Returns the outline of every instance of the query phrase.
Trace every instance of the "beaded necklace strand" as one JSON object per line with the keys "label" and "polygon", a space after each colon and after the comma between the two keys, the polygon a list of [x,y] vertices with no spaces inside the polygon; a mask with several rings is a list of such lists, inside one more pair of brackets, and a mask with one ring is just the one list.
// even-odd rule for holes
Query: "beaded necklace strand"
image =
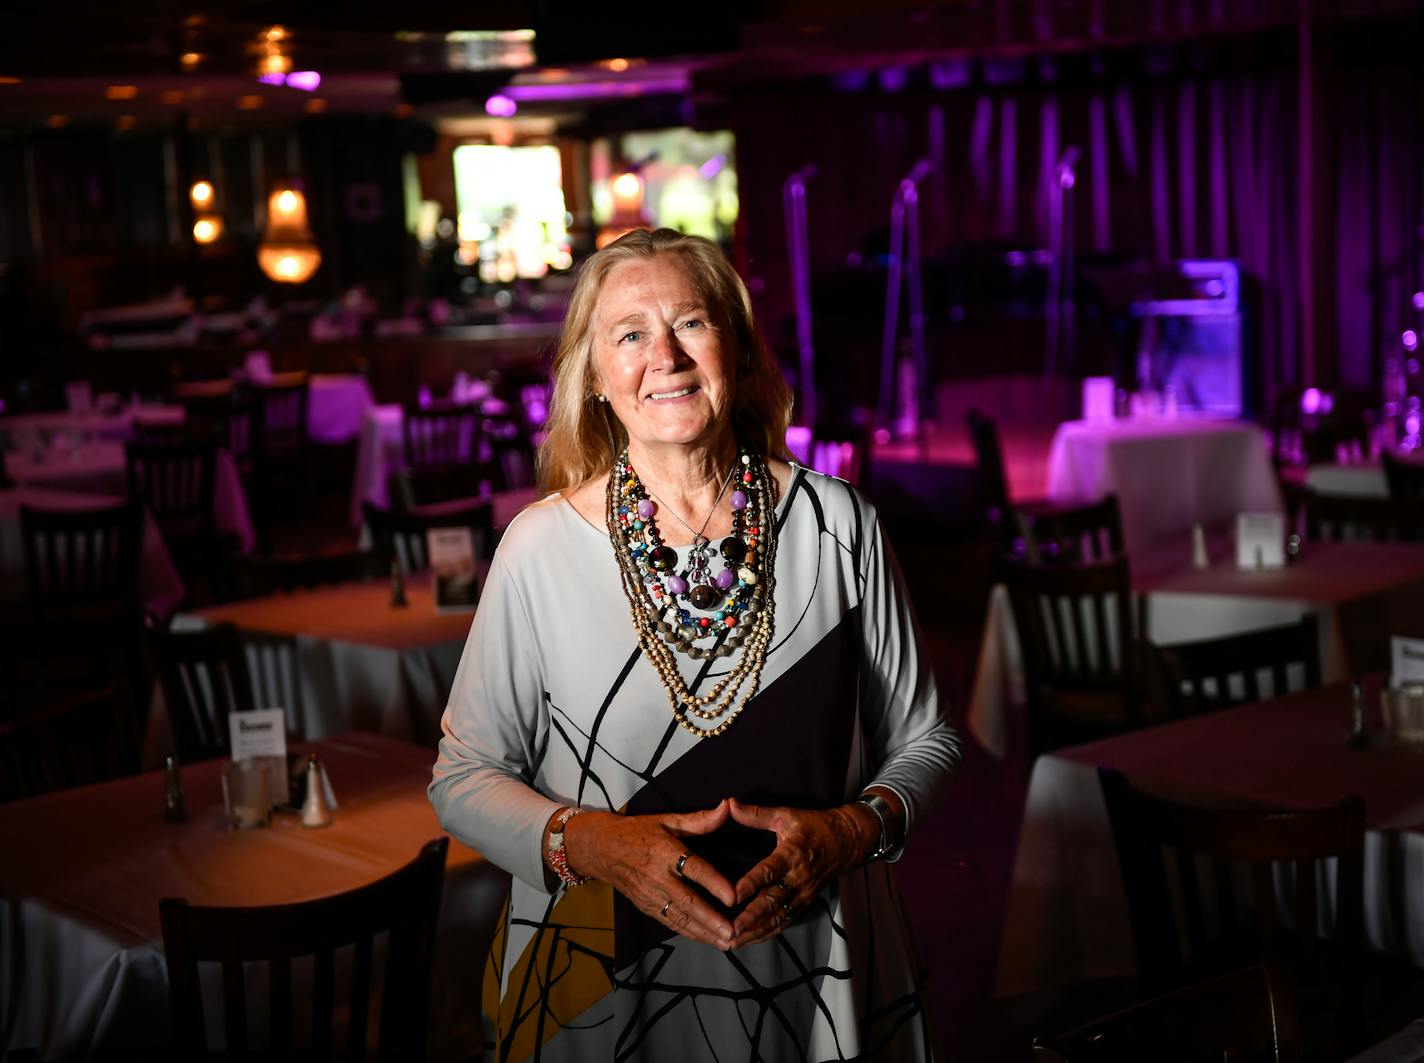
{"label": "beaded necklace strand", "polygon": [[[665,545],[654,518],[658,509],[623,452],[615,463],[607,486],[607,522],[639,646],[657,672],[679,724],[700,738],[723,734],[756,693],[772,634],[775,540],[774,517],[768,469],[761,458],[742,451],[730,479],[739,484],[732,494],[733,532],[719,545],[725,567],[714,577],[707,562],[708,541],[697,532],[685,567],[679,573],[677,551]],[[679,671],[676,653],[696,659],[724,658],[739,648],[745,649],[735,666],[703,695],[693,695]],[[716,723],[710,727],[697,724],[689,717]],[[707,648],[694,644],[706,638],[713,641]]]}

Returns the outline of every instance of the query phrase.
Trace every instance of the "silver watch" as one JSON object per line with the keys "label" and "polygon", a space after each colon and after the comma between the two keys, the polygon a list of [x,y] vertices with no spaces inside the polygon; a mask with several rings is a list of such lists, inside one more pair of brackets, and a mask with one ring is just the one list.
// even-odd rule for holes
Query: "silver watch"
{"label": "silver watch", "polygon": [[864,860],[867,864],[883,858],[892,850],[889,827],[892,814],[891,807],[884,797],[874,793],[863,793],[854,801],[868,806],[877,817],[880,827],[879,839],[875,850]]}

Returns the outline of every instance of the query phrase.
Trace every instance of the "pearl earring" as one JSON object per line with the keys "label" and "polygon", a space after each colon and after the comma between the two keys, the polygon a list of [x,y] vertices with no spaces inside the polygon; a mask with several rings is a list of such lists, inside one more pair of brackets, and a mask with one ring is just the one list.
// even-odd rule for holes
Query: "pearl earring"
{"label": "pearl earring", "polygon": [[601,393],[596,393],[596,398],[598,402],[603,403],[607,403],[607,396]]}

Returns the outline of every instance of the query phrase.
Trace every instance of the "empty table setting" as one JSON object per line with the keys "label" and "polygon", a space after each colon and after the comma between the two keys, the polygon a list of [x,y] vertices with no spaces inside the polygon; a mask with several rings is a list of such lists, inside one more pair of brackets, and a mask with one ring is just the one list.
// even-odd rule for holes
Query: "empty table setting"
{"label": "empty table setting", "polygon": [[1246,422],[1200,418],[1157,418],[1136,420],[1076,421],[1059,425],[1049,454],[1048,495],[1056,501],[1081,502],[1116,494],[1121,508],[1124,544],[1129,553],[1149,547],[1162,537],[1188,532],[1197,521],[1209,529],[1227,527],[1242,512],[1281,512],[1282,504],[1270,463],[1266,436],[1260,427]]}
{"label": "empty table setting", "polygon": [[[0,993],[7,1002],[3,1049],[37,1048],[41,1058],[166,1058],[170,1035],[167,977],[159,918],[159,900],[179,896],[194,904],[251,906],[293,903],[352,889],[400,868],[441,831],[425,794],[434,750],[369,734],[350,734],[299,747],[319,754],[338,802],[330,827],[305,830],[295,814],[278,810],[266,828],[234,830],[226,822],[222,791],[222,758],[183,767],[181,779],[189,818],[184,822],[166,822],[164,775],[149,773],[0,805],[0,838],[7,853],[25,855],[0,865],[0,902],[6,911],[0,946]],[[507,885],[506,876],[464,845],[450,843],[436,947],[430,1026],[431,1059],[467,1059],[479,1055],[482,1034],[477,1007],[484,957]]]}
{"label": "empty table setting", "polygon": [[[1362,541],[1302,543],[1300,557],[1281,569],[1238,569],[1231,546],[1220,536],[1209,538],[1209,566],[1199,570],[1191,564],[1191,538],[1178,536],[1131,556],[1131,578],[1139,632],[1155,644],[1168,645],[1261,629],[1293,622],[1311,612],[1319,619],[1322,672],[1326,681],[1387,667],[1390,635],[1424,636],[1424,545]],[[1003,585],[996,585],[991,594],[967,718],[969,730],[985,749],[1001,757],[1007,744],[1007,710],[1026,702],[1025,668],[1011,604]]]}
{"label": "empty table setting", "polygon": [[1348,683],[1338,683],[1276,699],[1204,715],[1041,756],[1033,767],[1010,890],[996,978],[996,995],[1009,997],[1089,978],[1130,976],[1135,969],[1133,940],[1098,768],[1120,770],[1133,786],[1182,801],[1220,807],[1322,808],[1353,794],[1363,797],[1367,830],[1364,857],[1364,937],[1372,948],[1424,963],[1424,893],[1408,887],[1424,879],[1424,789],[1419,786],[1424,753],[1388,743],[1380,730],[1379,681],[1371,677],[1364,683],[1364,705],[1372,732],[1366,748],[1350,747],[1351,695]]}

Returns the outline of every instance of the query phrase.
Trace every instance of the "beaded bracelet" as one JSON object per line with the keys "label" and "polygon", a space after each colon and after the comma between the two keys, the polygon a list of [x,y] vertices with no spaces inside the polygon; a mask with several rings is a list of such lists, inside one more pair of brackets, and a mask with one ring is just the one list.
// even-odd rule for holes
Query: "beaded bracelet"
{"label": "beaded bracelet", "polygon": [[582,885],[590,881],[590,877],[579,875],[572,871],[568,863],[564,831],[567,822],[582,810],[577,807],[566,807],[555,816],[547,845],[548,863],[563,885],[570,887]]}

